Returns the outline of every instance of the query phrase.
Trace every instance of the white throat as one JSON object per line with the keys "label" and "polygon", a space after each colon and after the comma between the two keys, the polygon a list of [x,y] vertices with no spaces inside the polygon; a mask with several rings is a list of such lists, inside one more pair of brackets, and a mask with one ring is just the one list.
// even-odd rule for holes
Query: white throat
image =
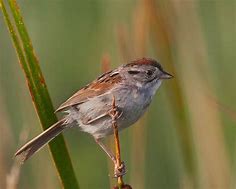
{"label": "white throat", "polygon": [[150,92],[153,97],[160,86],[162,82],[162,80],[158,80],[151,88],[150,86]]}

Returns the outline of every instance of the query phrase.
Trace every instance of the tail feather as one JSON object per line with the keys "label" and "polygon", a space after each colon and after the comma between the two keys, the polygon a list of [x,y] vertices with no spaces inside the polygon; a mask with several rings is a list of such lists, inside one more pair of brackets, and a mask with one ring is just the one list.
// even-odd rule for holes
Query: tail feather
{"label": "tail feather", "polygon": [[57,122],[39,135],[31,140],[23,146],[15,153],[15,157],[17,157],[21,163],[23,163],[34,154],[39,150],[45,145],[58,135],[66,128],[68,128],[67,124],[64,124],[66,120],[65,118]]}

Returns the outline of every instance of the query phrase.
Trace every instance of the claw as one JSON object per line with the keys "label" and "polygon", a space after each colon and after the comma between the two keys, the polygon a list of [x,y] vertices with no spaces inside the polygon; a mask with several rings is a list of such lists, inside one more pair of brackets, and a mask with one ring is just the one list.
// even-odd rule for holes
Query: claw
{"label": "claw", "polygon": [[126,170],[124,162],[121,162],[121,165],[118,166],[117,163],[115,164],[114,177],[116,178],[122,176],[126,174]]}
{"label": "claw", "polygon": [[120,118],[123,113],[124,112],[119,111],[117,107],[116,107],[112,109],[108,112],[108,114],[112,119],[113,123],[114,122],[119,118]]}

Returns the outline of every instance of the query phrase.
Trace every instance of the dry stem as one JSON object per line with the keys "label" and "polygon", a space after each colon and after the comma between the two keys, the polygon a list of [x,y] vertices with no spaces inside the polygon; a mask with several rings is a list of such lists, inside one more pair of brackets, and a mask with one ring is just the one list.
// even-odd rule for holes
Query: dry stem
{"label": "dry stem", "polygon": [[[121,162],[120,149],[119,137],[117,125],[116,120],[116,115],[117,111],[116,113],[115,97],[113,96],[112,106],[113,112],[112,111],[113,117],[112,116],[113,121],[112,119],[112,124],[114,131],[115,148],[116,159],[118,166],[121,166]],[[117,181],[118,187],[121,188],[124,184],[122,175],[120,176],[118,176]]]}

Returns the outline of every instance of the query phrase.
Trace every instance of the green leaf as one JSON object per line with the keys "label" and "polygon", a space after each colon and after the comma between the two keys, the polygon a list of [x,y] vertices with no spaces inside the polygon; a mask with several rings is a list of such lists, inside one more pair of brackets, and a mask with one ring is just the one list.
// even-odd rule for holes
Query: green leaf
{"label": "green leaf", "polygon": [[[46,83],[40,68],[39,62],[35,54],[32,44],[21,15],[16,0],[8,0],[11,12],[13,16],[17,30],[19,34],[19,38],[17,35],[13,26],[11,22],[3,1],[0,0],[0,6],[2,10],[6,23],[6,25],[9,31],[15,48],[18,56],[19,62],[25,74],[30,93],[38,115],[41,122],[42,128],[45,130],[58,120],[54,112],[54,110],[51,99],[48,92]],[[63,188],[68,189],[78,189],[79,187],[72,165],[70,157],[68,153],[64,139],[62,135],[60,135],[49,144],[50,150],[62,184]]]}

